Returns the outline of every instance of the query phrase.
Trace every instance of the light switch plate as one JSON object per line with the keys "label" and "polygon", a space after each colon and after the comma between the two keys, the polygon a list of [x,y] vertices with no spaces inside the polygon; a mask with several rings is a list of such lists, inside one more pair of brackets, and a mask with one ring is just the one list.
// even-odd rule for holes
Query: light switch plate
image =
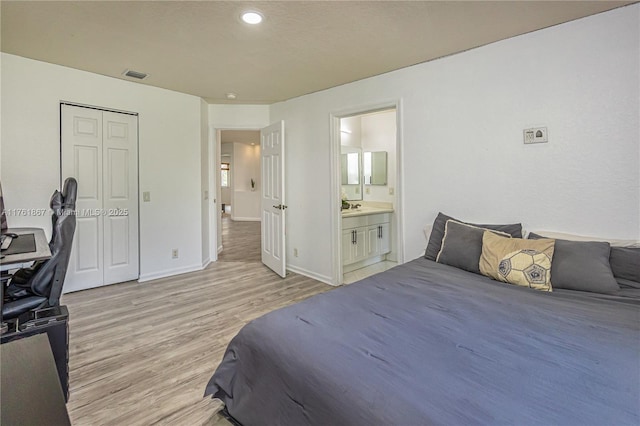
{"label": "light switch plate", "polygon": [[146,191],[147,192],[143,192],[143,202],[150,202],[150,192]]}
{"label": "light switch plate", "polygon": [[548,131],[546,127],[534,127],[536,128],[531,128],[523,130],[524,142],[525,144],[548,143]]}

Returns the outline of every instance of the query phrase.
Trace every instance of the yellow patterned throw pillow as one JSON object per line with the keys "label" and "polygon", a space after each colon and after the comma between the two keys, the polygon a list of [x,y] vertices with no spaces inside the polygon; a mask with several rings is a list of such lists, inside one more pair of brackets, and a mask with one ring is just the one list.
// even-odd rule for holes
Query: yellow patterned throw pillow
{"label": "yellow patterned throw pillow", "polygon": [[496,280],[543,291],[552,291],[551,280],[551,265],[554,251],[555,239],[545,239],[531,240],[515,238],[504,238],[486,230],[483,234],[483,246],[479,265],[481,273]]}

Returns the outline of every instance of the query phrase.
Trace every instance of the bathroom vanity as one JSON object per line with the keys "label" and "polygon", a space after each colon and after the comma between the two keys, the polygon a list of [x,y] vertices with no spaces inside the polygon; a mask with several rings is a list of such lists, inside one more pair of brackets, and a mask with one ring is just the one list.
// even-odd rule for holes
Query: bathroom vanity
{"label": "bathroom vanity", "polygon": [[343,272],[349,272],[385,260],[387,255],[391,250],[390,224],[393,211],[392,207],[378,207],[364,206],[357,209],[342,211],[342,250]]}

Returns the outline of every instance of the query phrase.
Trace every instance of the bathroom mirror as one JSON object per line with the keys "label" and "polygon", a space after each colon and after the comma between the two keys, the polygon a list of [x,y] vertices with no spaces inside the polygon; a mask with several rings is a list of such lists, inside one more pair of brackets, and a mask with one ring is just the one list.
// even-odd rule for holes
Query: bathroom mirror
{"label": "bathroom mirror", "polygon": [[378,152],[364,152],[363,159],[363,169],[364,185],[387,185],[387,152],[383,151]]}
{"label": "bathroom mirror", "polygon": [[352,152],[348,153],[342,154],[342,185],[360,185],[360,177],[359,173],[360,165],[360,154],[356,152]]}
{"label": "bathroom mirror", "polygon": [[361,169],[362,171],[361,149],[356,147],[341,146],[341,174],[342,192],[346,194],[348,200],[362,200],[362,186]]}

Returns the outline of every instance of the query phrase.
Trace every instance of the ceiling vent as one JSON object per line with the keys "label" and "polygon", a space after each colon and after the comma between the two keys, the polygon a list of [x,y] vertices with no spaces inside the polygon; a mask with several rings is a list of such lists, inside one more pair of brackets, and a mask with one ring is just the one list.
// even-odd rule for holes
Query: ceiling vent
{"label": "ceiling vent", "polygon": [[148,74],[132,70],[127,69],[123,74],[124,76],[141,80],[145,79],[148,75]]}

